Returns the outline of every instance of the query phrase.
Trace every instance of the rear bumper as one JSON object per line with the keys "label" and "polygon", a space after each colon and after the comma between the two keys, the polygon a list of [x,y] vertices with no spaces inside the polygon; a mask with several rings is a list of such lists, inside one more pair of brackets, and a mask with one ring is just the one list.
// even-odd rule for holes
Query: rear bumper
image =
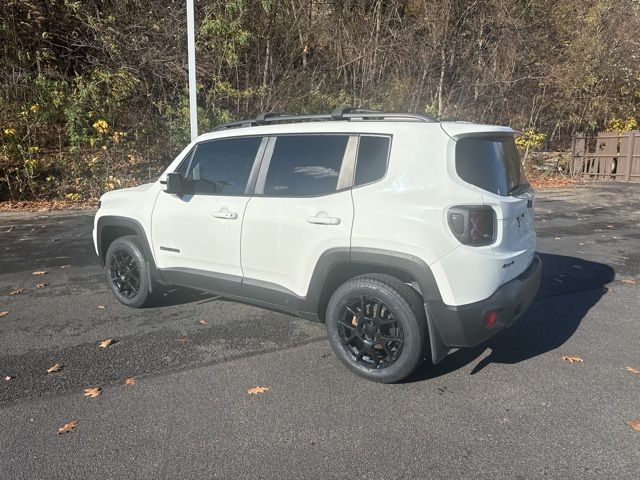
{"label": "rear bumper", "polygon": [[[436,329],[431,334],[437,333],[442,344],[447,347],[471,347],[477,345],[513,323],[526,310],[533,300],[539,288],[541,279],[541,259],[536,255],[531,264],[524,272],[514,279],[500,287],[495,293],[485,300],[461,306],[450,306],[440,302],[429,302],[427,306],[429,315],[430,329]],[[493,310],[498,310],[498,318],[496,323],[490,327],[486,326],[483,320],[485,313]]]}

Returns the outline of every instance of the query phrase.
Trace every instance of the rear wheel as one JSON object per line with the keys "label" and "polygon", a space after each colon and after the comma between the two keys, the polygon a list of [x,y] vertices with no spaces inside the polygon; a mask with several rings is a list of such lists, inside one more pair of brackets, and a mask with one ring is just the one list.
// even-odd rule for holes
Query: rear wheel
{"label": "rear wheel", "polygon": [[148,304],[151,299],[149,284],[149,277],[148,264],[142,249],[139,244],[136,236],[124,236],[116,239],[110,244],[106,254],[105,264],[109,285],[115,297],[122,303],[130,307],[137,308]]}
{"label": "rear wheel", "polygon": [[401,380],[411,374],[420,364],[424,358],[427,335],[426,320],[422,298],[413,288],[396,278],[388,275],[364,275],[347,281],[336,290],[329,301],[326,313],[326,326],[329,340],[334,351],[347,367],[360,376],[378,382],[389,383]]}

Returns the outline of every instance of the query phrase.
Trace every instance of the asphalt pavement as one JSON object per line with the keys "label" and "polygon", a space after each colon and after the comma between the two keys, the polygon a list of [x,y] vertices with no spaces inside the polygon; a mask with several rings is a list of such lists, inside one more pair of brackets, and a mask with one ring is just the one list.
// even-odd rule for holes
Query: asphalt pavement
{"label": "asphalt pavement", "polygon": [[[111,295],[91,243],[92,211],[0,214],[0,311],[10,312],[0,320],[0,479],[151,478],[191,479],[308,478],[389,479],[440,478],[463,479],[637,479],[640,475],[640,435],[628,422],[640,418],[640,375],[628,372],[626,367],[640,368],[640,184],[597,184],[537,192],[536,228],[543,263],[543,284],[534,304],[514,325],[479,347],[454,352],[436,367],[426,364],[407,381],[393,385],[375,384],[352,375],[332,354],[322,325],[193,291],[169,290],[158,307],[134,310],[120,305]],[[75,419],[79,423],[72,432],[58,436],[58,428]],[[102,387],[102,394],[95,398],[83,397],[83,388]],[[249,395],[246,390],[257,385],[269,388],[263,394]],[[562,356],[579,356],[583,363],[567,363]],[[107,337],[116,341],[106,349],[97,345]],[[59,373],[46,373],[56,363],[64,365]],[[123,385],[130,376],[139,380],[136,385]]]}

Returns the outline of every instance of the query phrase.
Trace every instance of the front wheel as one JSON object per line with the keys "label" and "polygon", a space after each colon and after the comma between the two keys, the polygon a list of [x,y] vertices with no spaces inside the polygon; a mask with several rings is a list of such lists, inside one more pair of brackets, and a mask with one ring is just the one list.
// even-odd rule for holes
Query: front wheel
{"label": "front wheel", "polygon": [[149,303],[151,299],[149,284],[149,278],[148,265],[143,252],[135,236],[124,236],[116,239],[110,244],[106,254],[105,264],[108,282],[113,294],[122,304],[135,308],[139,308]]}
{"label": "front wheel", "polygon": [[360,376],[377,382],[390,383],[404,379],[412,373],[424,359],[428,335],[422,298],[413,288],[396,278],[388,275],[364,275],[347,281],[336,290],[329,301],[326,313],[326,327],[330,343],[335,353],[348,368]]}

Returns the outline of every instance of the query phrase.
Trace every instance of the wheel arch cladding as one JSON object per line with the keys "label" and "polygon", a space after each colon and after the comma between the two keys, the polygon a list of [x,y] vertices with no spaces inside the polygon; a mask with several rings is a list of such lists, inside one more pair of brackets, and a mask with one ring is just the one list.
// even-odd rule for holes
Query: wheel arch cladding
{"label": "wheel arch cladding", "polygon": [[333,292],[340,285],[351,278],[365,274],[380,273],[393,276],[407,283],[416,282],[425,301],[442,300],[434,276],[426,263],[415,256],[398,252],[366,248],[329,249],[320,257],[309,286],[309,300],[320,319],[323,319],[328,301]]}
{"label": "wheel arch cladding", "polygon": [[143,227],[138,221],[127,217],[109,216],[105,216],[98,219],[97,232],[97,243],[99,251],[100,262],[104,267],[106,252],[111,242],[120,237],[131,235],[137,236],[141,247],[150,267],[155,271],[155,264],[148,240]]}

